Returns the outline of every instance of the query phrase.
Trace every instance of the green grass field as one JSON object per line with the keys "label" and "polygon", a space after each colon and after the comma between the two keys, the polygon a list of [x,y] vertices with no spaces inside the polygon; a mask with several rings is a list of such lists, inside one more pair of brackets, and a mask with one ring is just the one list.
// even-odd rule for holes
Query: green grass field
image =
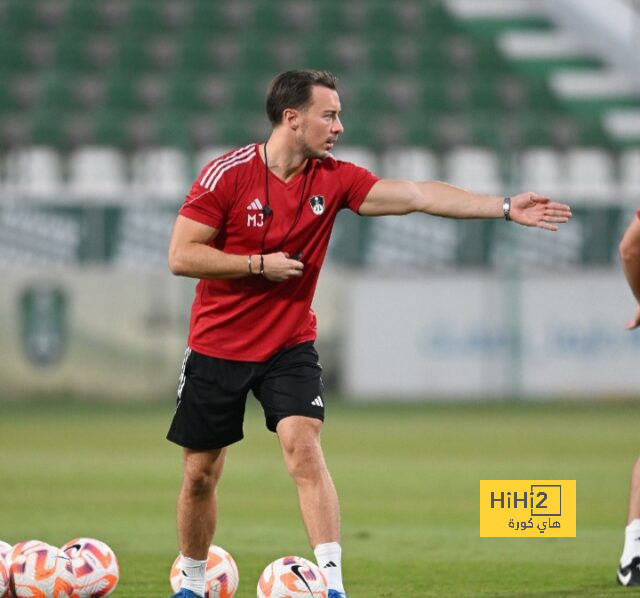
{"label": "green grass field", "polygon": [[[324,437],[325,452],[342,501],[344,565],[347,588],[352,598],[400,597],[529,596],[620,596],[634,592],[614,585],[615,569],[622,545],[630,468],[640,447],[636,404],[496,404],[409,406],[345,405],[329,401]],[[120,557],[121,579],[115,597],[159,598],[169,596],[168,570],[177,553],[174,526],[175,501],[180,481],[180,450],[163,439],[173,408],[169,402],[164,406],[0,405],[0,539],[12,543],[33,538],[60,545],[74,536],[93,536],[108,542]],[[231,448],[220,490],[220,521],[216,541],[234,555],[240,571],[238,598],[254,597],[257,578],[265,565],[273,559],[292,553],[312,558],[299,517],[293,485],[282,464],[276,438],[264,429],[258,408],[252,400],[245,428],[245,440]],[[479,483],[481,479],[577,479],[577,538],[483,539],[479,538]]]}

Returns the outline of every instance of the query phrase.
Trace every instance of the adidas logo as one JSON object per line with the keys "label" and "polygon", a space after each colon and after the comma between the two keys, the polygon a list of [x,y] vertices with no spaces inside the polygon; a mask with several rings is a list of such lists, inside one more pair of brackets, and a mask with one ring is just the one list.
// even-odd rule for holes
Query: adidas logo
{"label": "adidas logo", "polygon": [[330,561],[326,563],[323,568],[329,568],[334,567],[334,568],[338,566],[332,561]]}
{"label": "adidas logo", "polygon": [[259,199],[260,198],[256,198],[247,206],[247,210],[254,210],[259,211],[263,210],[263,207]]}
{"label": "adidas logo", "polygon": [[318,395],[311,403],[311,405],[322,407],[324,406],[324,404],[321,397]]}

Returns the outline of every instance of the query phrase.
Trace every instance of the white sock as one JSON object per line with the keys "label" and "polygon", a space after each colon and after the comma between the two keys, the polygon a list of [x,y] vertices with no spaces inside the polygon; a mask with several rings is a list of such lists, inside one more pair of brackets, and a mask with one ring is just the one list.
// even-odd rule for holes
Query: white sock
{"label": "white sock", "polygon": [[314,552],[318,566],[322,571],[327,579],[329,588],[344,593],[344,589],[342,580],[341,561],[341,547],[339,543],[335,542],[331,542],[317,545],[314,549]]}
{"label": "white sock", "polygon": [[621,566],[627,566],[634,557],[640,557],[640,519],[633,519],[625,529],[625,541],[622,555],[620,561]]}
{"label": "white sock", "polygon": [[180,562],[181,576],[182,577],[181,588],[189,589],[199,596],[204,597],[205,589],[205,579],[207,560],[202,561],[189,558],[181,554]]}

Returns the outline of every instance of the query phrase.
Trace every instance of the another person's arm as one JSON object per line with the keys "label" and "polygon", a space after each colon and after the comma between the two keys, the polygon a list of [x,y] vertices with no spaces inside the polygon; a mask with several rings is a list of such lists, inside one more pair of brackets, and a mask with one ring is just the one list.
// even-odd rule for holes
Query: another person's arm
{"label": "another person's arm", "polygon": [[631,330],[640,326],[640,220],[637,216],[631,223],[625,232],[619,246],[619,252],[624,272],[630,288],[637,302],[634,316],[626,325],[627,329]]}
{"label": "another person's arm", "polygon": [[[433,215],[460,219],[481,218],[504,218],[503,197],[473,193],[443,182],[434,181],[426,182],[415,182],[399,180],[383,179],[374,184],[359,209],[360,214],[366,216],[399,215],[415,212],[421,212]],[[511,197],[509,215],[510,219],[521,225],[537,227],[553,231],[558,230],[558,225],[567,222],[572,215],[568,205],[552,202],[546,197],[528,192]]]}

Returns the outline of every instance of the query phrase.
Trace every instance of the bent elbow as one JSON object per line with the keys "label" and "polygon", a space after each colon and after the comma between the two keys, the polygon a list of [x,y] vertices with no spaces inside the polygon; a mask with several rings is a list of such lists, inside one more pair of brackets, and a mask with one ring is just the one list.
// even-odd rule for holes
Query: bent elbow
{"label": "bent elbow", "polygon": [[185,267],[184,262],[180,258],[179,252],[174,248],[170,248],[168,253],[167,260],[168,266],[170,271],[173,275],[180,276],[185,275]]}

